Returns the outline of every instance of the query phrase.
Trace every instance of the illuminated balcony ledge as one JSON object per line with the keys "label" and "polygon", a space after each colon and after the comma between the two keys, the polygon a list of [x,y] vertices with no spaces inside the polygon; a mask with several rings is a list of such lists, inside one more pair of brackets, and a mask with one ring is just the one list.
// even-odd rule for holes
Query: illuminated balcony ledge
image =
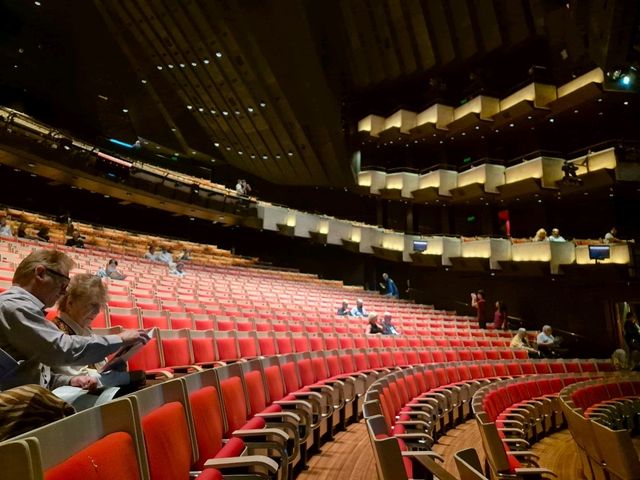
{"label": "illuminated balcony ledge", "polygon": [[311,240],[315,243],[323,244],[327,244],[328,235],[327,233],[323,233],[316,231],[308,231]]}
{"label": "illuminated balcony ledge", "polygon": [[343,247],[352,252],[359,253],[360,251],[360,242],[353,241],[348,239],[342,238],[341,240]]}
{"label": "illuminated balcony ledge", "polygon": [[385,118],[380,116],[374,115],[369,115],[361,119],[358,123],[358,132],[368,134],[376,138],[385,127]]}

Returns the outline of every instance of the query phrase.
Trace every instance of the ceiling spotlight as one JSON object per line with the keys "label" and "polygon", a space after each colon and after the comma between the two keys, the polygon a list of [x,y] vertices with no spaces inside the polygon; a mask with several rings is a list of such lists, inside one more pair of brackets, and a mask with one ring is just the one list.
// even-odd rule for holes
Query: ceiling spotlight
{"label": "ceiling spotlight", "polygon": [[[461,135],[463,136],[466,136],[466,133],[464,132],[463,131]],[[452,136],[452,138],[453,138],[453,137]],[[408,146],[408,145],[407,144],[407,146]]]}
{"label": "ceiling spotlight", "polygon": [[530,115],[527,117],[530,121],[532,118],[532,116]]}
{"label": "ceiling spotlight", "polygon": [[629,104],[629,102],[628,101],[624,101],[623,104],[624,106],[625,104],[625,106]]}
{"label": "ceiling spotlight", "polygon": [[210,113],[214,115],[216,114],[216,111],[214,110],[210,110]]}
{"label": "ceiling spotlight", "polygon": [[243,152],[241,151],[236,152],[239,154],[237,155],[243,155]]}
{"label": "ceiling spotlight", "polygon": [[171,130],[172,132],[176,132],[176,128],[171,128]]}
{"label": "ceiling spotlight", "polygon": [[231,149],[231,146],[227,146],[226,149],[228,151],[232,150]]}
{"label": "ceiling spotlight", "polygon": [[197,63],[195,62],[191,62],[191,66],[196,67],[197,65]]}
{"label": "ceiling spotlight", "polygon": [[263,108],[266,107],[266,102],[262,101],[258,104]]}
{"label": "ceiling spotlight", "polygon": [[[477,124],[475,127],[476,130],[479,130],[480,128],[479,124],[478,126]],[[434,135],[435,137],[435,134]]]}
{"label": "ceiling spotlight", "polygon": [[191,105],[187,105],[187,107],[186,107],[188,110],[192,110],[193,107]]}
{"label": "ceiling spotlight", "polygon": [[247,111],[250,113],[251,113],[255,110],[251,107],[247,107]]}
{"label": "ceiling spotlight", "polygon": [[255,154],[251,154],[250,156],[253,160],[254,158],[255,160],[256,156]]}
{"label": "ceiling spotlight", "polygon": [[215,55],[217,58],[221,58],[222,57],[222,53],[218,51],[218,52],[215,53]]}
{"label": "ceiling spotlight", "polygon": [[124,108],[122,110],[123,113],[128,113],[128,109]]}
{"label": "ceiling spotlight", "polygon": [[179,64],[180,68],[185,68],[186,65],[183,63],[181,63]]}
{"label": "ceiling spotlight", "polygon": [[276,159],[280,159],[281,158],[280,154],[276,154],[275,157]]}
{"label": "ceiling spotlight", "polygon": [[623,75],[621,79],[621,83],[626,86],[630,85],[631,81],[631,77],[628,75]]}
{"label": "ceiling spotlight", "polygon": [[205,65],[208,64],[209,64],[209,60],[208,59],[204,59],[203,62]]}
{"label": "ceiling spotlight", "polygon": [[268,159],[268,156],[266,155],[262,155],[262,159],[264,160]]}
{"label": "ceiling spotlight", "polygon": [[554,118],[550,118],[549,121],[550,123],[554,123],[555,121],[555,119]]}
{"label": "ceiling spotlight", "polygon": [[174,67],[174,65],[172,64],[168,64],[167,67],[171,69],[175,68]]}
{"label": "ceiling spotlight", "polygon": [[602,98],[598,98],[597,100],[598,102],[602,102],[604,100]]}
{"label": "ceiling spotlight", "polygon": [[577,110],[576,108],[574,111],[574,114],[578,114],[579,112],[578,108]]}
{"label": "ceiling spotlight", "polygon": [[221,146],[220,145],[219,142],[214,142],[214,146],[217,147]]}
{"label": "ceiling spotlight", "polygon": [[511,124],[510,122],[509,127],[513,128],[515,126],[512,122]]}
{"label": "ceiling spotlight", "polygon": [[198,111],[203,112],[204,110],[204,108],[203,107],[199,107],[198,110]]}
{"label": "ceiling spotlight", "polygon": [[35,6],[41,6],[41,2],[40,1],[36,1],[34,2]]}
{"label": "ceiling spotlight", "polygon": [[236,115],[240,115],[241,112],[239,110],[235,110],[234,112]]}
{"label": "ceiling spotlight", "polygon": [[146,84],[148,82],[144,79],[142,79],[141,82],[142,84]]}
{"label": "ceiling spotlight", "polygon": [[222,113],[225,117],[226,116],[229,114],[227,111],[222,111]]}
{"label": "ceiling spotlight", "polygon": [[157,65],[157,69],[160,70],[164,69],[163,68],[161,65]]}
{"label": "ceiling spotlight", "polygon": [[293,155],[293,152],[291,151],[289,151],[287,155],[290,157],[294,156]]}

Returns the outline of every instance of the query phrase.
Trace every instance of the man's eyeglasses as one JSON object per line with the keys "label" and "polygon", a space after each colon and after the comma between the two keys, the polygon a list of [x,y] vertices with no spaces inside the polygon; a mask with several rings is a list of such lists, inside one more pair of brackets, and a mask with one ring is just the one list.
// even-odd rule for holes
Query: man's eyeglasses
{"label": "man's eyeglasses", "polygon": [[47,267],[46,270],[47,272],[60,279],[62,279],[66,281],[66,283],[67,285],[70,281],[70,277],[61,273],[57,271]]}

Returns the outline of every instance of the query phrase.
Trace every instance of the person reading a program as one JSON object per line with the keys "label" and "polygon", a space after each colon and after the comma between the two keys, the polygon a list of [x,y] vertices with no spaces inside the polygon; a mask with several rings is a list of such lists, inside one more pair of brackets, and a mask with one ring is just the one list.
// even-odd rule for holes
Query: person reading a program
{"label": "person reading a program", "polygon": [[[73,276],[66,292],[58,302],[58,315],[52,322],[62,331],[68,335],[92,336],[91,324],[107,301],[107,290],[100,277],[84,273]],[[123,370],[112,370],[102,373],[102,368],[107,364],[104,359],[90,365],[84,366],[59,366],[52,369],[54,373],[71,378],[80,376],[85,377],[81,388],[90,389],[103,386],[130,386],[143,384],[146,379],[143,371],[128,372]]]}
{"label": "person reading a program", "polygon": [[96,335],[86,336],[65,334],[52,323],[45,319],[44,309],[52,306],[65,293],[70,281],[69,273],[74,263],[66,254],[55,250],[40,249],[31,253],[20,262],[13,276],[12,287],[0,294],[0,348],[6,355],[2,361],[6,362],[7,357],[15,362],[15,367],[11,369],[2,368],[6,373],[0,380],[0,390],[27,384],[35,384],[52,389],[63,384],[69,379],[51,372],[51,367],[70,365],[85,365],[103,361],[106,356],[117,351],[123,346],[147,343],[148,337],[145,333],[135,330],[126,330],[116,335]]}

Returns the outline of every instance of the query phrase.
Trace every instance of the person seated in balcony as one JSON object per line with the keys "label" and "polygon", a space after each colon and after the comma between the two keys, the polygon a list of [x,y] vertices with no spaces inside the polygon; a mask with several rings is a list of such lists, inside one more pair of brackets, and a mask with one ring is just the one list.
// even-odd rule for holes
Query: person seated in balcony
{"label": "person seated in balcony", "polygon": [[392,323],[392,318],[391,313],[387,311],[384,313],[382,323],[382,333],[385,335],[400,335],[400,333],[395,327]]}
{"label": "person seated in balcony", "polygon": [[[107,290],[99,277],[82,273],[74,276],[71,280],[66,292],[58,303],[58,316],[52,321],[61,331],[70,336],[75,335],[89,337],[93,335],[91,324],[107,301]],[[103,386],[134,386],[142,385],[146,379],[143,371],[128,372],[123,369],[100,373],[100,369],[107,363],[104,359],[87,366],[58,366],[52,368],[52,372],[58,376],[58,380],[68,380],[70,384],[89,390]]]}
{"label": "person seated in balcony", "polygon": [[379,285],[386,291],[385,295],[390,297],[399,298],[399,291],[394,281],[389,276],[386,272],[382,274],[383,281]]}
{"label": "person seated in balcony", "polygon": [[625,317],[625,321],[623,325],[623,333],[624,339],[630,351],[636,350],[640,350],[640,326],[637,320],[632,311],[628,311]]}
{"label": "person seated in balcony", "polygon": [[158,261],[166,264],[171,268],[175,266],[175,262],[173,260],[173,256],[171,252],[167,247],[163,246],[162,246],[160,251],[157,255],[157,257]]}
{"label": "person seated in balcony", "polygon": [[537,242],[548,241],[547,233],[545,229],[544,228],[540,228],[536,233],[532,240],[532,241]]}
{"label": "person seated in balcony", "polygon": [[548,240],[552,242],[566,242],[566,240],[561,236],[558,228],[553,228],[549,237]]}
{"label": "person seated in balcony", "polygon": [[74,229],[73,234],[72,232],[71,238],[67,239],[66,243],[65,244],[66,246],[80,248],[84,248],[84,240],[80,233],[77,229]]}
{"label": "person seated in balcony", "polygon": [[19,238],[32,239],[32,238],[27,232],[28,225],[26,223],[22,222],[18,225],[17,236]]}
{"label": "person seated in balcony", "polygon": [[114,259],[110,259],[107,264],[105,268],[100,268],[96,274],[99,278],[108,278],[116,280],[122,280],[126,278],[126,276],[117,270],[118,261]]}
{"label": "person seated in balcony", "polygon": [[612,227],[610,231],[605,234],[604,238],[604,242],[609,244],[614,243],[622,243],[625,242],[617,237],[618,234],[616,226]]}
{"label": "person seated in balcony", "polygon": [[41,241],[48,242],[50,241],[50,234],[49,236],[50,231],[49,227],[45,226],[44,226],[40,228],[36,234],[36,239]]}
{"label": "person seated in balcony", "polygon": [[383,334],[383,327],[378,324],[378,317],[376,313],[372,313],[368,315],[368,323],[365,329],[365,334],[371,334],[369,335],[378,334]]}
{"label": "person seated in balcony", "polygon": [[187,274],[186,273],[184,269],[184,263],[180,262],[177,263],[170,266],[169,274],[173,276],[179,277],[183,277]]}
{"label": "person seated in balcony", "polygon": [[11,227],[8,223],[6,217],[2,217],[1,219],[0,217],[0,237],[12,237],[13,233]]}
{"label": "person seated in balcony", "polygon": [[369,315],[367,311],[366,311],[364,307],[363,300],[361,299],[357,299],[356,304],[356,306],[352,308],[351,312],[351,316],[358,317],[365,317]]}
{"label": "person seated in balcony", "polygon": [[534,347],[530,343],[527,337],[527,332],[525,328],[519,328],[516,334],[513,338],[510,343],[510,348],[515,349],[521,349],[529,351],[530,356],[537,357],[538,353]]}
{"label": "person seated in balcony", "polygon": [[337,310],[336,315],[341,316],[351,316],[351,309],[349,309],[347,300],[343,300],[342,302],[342,306]]}
{"label": "person seated in balcony", "polygon": [[157,252],[155,246],[153,245],[149,245],[148,250],[144,255],[144,258],[151,261],[155,262],[159,262],[159,252]]}
{"label": "person seated in balcony", "polygon": [[175,261],[178,262],[190,261],[191,259],[191,251],[186,248],[182,250],[180,254],[176,255]]}

